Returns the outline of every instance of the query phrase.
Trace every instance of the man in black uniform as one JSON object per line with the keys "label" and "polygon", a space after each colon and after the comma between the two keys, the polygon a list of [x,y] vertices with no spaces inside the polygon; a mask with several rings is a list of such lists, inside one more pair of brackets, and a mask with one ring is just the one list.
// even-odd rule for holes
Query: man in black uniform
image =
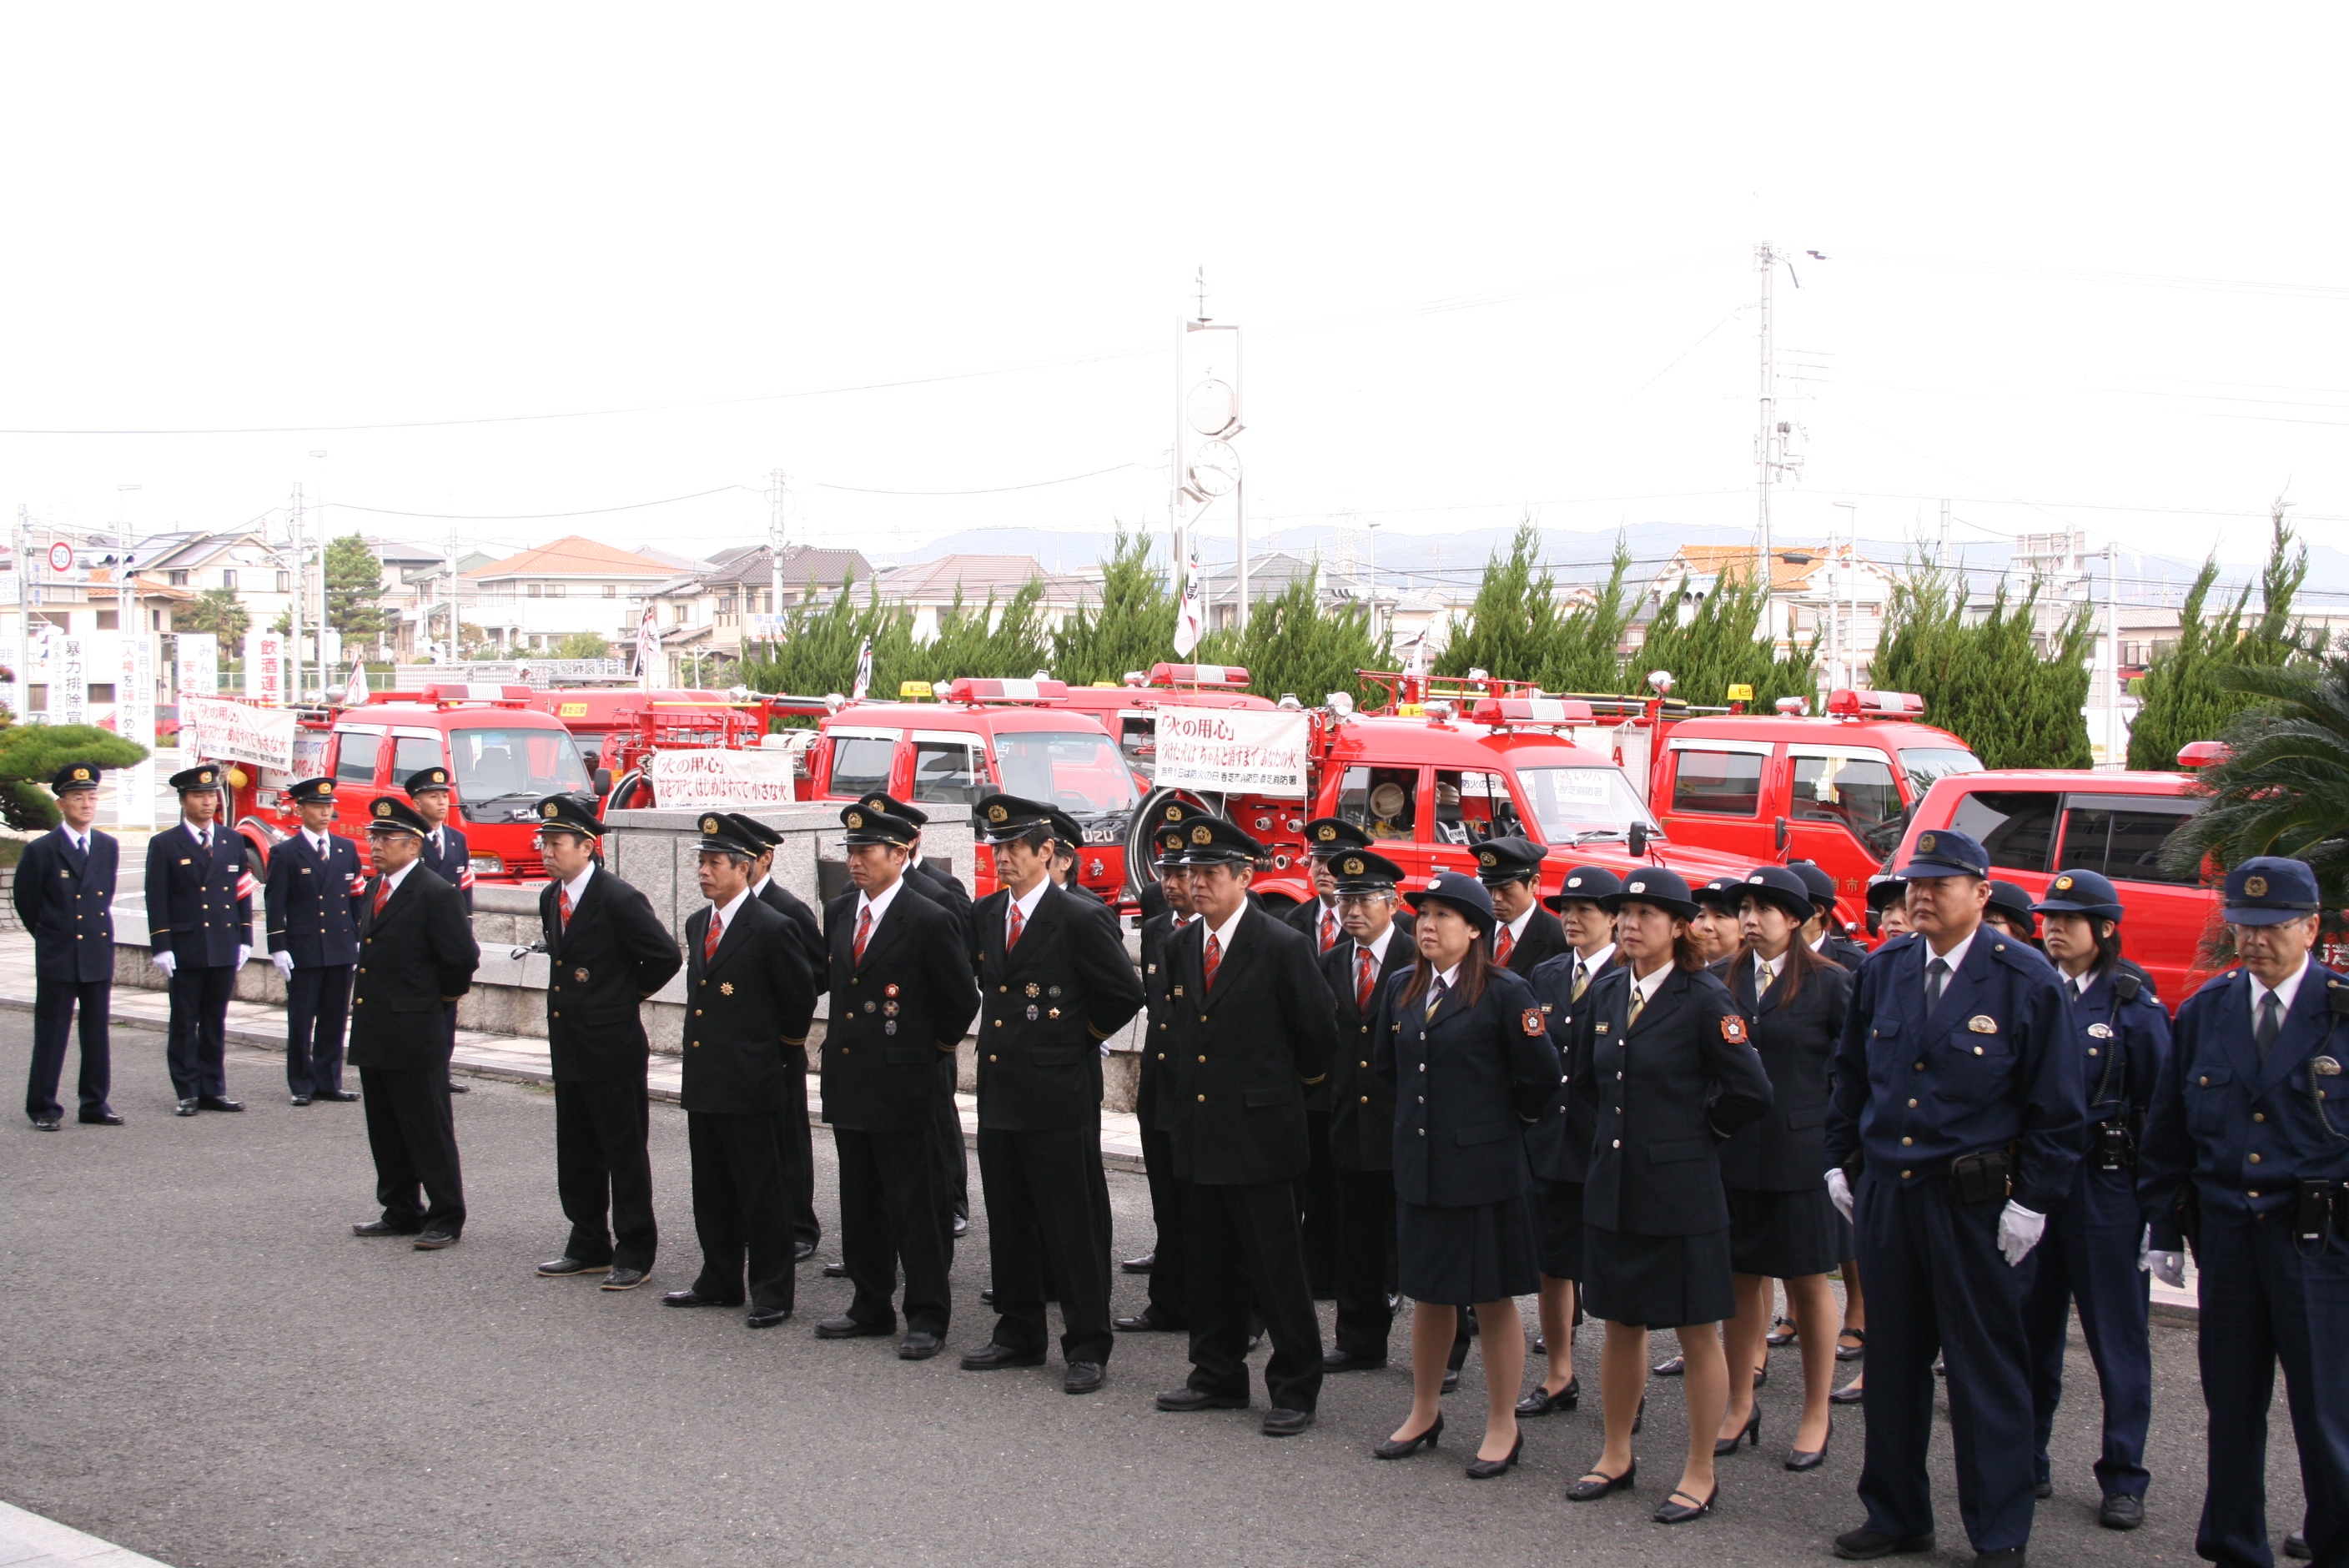
{"label": "man in black uniform", "polygon": [[978,1005],[961,927],[947,910],[910,889],[904,872],[918,831],[912,822],[858,802],[842,810],[853,890],[828,903],[824,914],[831,965],[829,1023],[822,1057],[822,1110],[833,1130],[838,1156],[842,1255],[856,1293],[846,1313],[818,1323],[817,1335],[825,1338],[893,1335],[896,1330],[895,1287],[900,1263],[905,1277],[901,1359],[926,1359],[937,1354],[950,1322],[949,1235],[939,1221],[938,1099],[947,1092],[937,1057],[953,1056]]}
{"label": "man in black uniform", "polygon": [[[773,860],[782,835],[747,814],[734,813],[729,817],[761,851],[752,868],[752,893],[788,920],[807,957],[816,992],[820,996],[829,986],[829,957],[819,916],[801,899],[772,878]],[[812,1129],[807,1112],[804,1057],[794,1080],[785,1082],[796,1109],[786,1109],[783,1133],[794,1197],[794,1259],[801,1262],[814,1254],[823,1230],[814,1212]]]}
{"label": "man in black uniform", "polygon": [[1058,887],[1080,898],[1109,909],[1109,903],[1081,882],[1079,873],[1079,863],[1085,841],[1081,827],[1066,812],[1054,808],[1048,812],[1048,823],[1051,831],[1050,877]]}
{"label": "man in black uniform", "polygon": [[558,1195],[572,1229],[562,1256],[538,1265],[540,1275],[556,1277],[607,1270],[602,1289],[626,1291],[642,1284],[655,1259],[657,1233],[648,1152],[647,1045],[639,1006],[677,974],[682,954],[643,893],[604,869],[598,851],[602,829],[594,798],[563,793],[538,801],[538,842],[550,879],[538,897],[543,945],[549,962],[548,1035],[554,1093]]}
{"label": "man in black uniform", "polygon": [[386,796],[374,800],[368,823],[369,850],[376,874],[362,895],[363,913],[351,1014],[349,1061],[359,1069],[381,1217],[352,1226],[359,1236],[413,1235],[418,1250],[443,1249],[459,1240],[465,1216],[460,1164],[447,1091],[450,1044],[440,1017],[470,986],[480,955],[459,891],[420,867],[419,857],[429,825],[414,807]]}
{"label": "man in black uniform", "polygon": [[1336,1178],[1339,1222],[1335,1346],[1323,1355],[1324,1372],[1377,1369],[1387,1365],[1392,1323],[1396,1242],[1393,1176],[1393,1086],[1371,1070],[1373,1029],[1384,992],[1394,976],[1410,970],[1417,958],[1408,917],[1397,913],[1397,889],[1405,873],[1393,862],[1368,850],[1354,849],[1330,858],[1347,941],[1319,958],[1321,976],[1333,995],[1339,1043],[1330,1075],[1330,1145]]}
{"label": "man in black uniform", "polygon": [[1538,964],[1570,949],[1560,918],[1539,906],[1538,878],[1547,851],[1521,836],[1494,838],[1476,847],[1477,877],[1493,902],[1496,923],[1494,934],[1494,962],[1528,978]]}
{"label": "man in black uniform", "polygon": [[1837,889],[1834,877],[1816,862],[1799,859],[1786,863],[1804,882],[1813,907],[1815,934],[1806,932],[1806,939],[1820,956],[1856,973],[1860,964],[1868,956],[1869,949],[1851,939],[1843,930],[1837,911]]}
{"label": "man in black uniform", "polygon": [[167,1061],[177,1100],[175,1114],[191,1118],[200,1109],[241,1112],[244,1106],[225,1094],[223,1061],[225,1010],[250,948],[252,882],[243,838],[218,824],[222,769],[209,763],[183,770],[169,780],[180,798],[182,821],[150,839],[146,855],[144,892],[149,918],[152,961],[169,978],[170,1009]]}
{"label": "man in black uniform", "polygon": [[1136,1115],[1153,1212],[1154,1241],[1152,1252],[1123,1262],[1123,1271],[1149,1275],[1148,1304],[1141,1314],[1113,1319],[1114,1328],[1127,1332],[1181,1330],[1187,1323],[1181,1189],[1174,1174],[1172,1143],[1164,1125],[1171,1069],[1167,1063],[1170,1022],[1168,948],[1174,937],[1194,919],[1188,872],[1181,864],[1185,838],[1180,823],[1194,812],[1177,801],[1167,803],[1167,820],[1154,835],[1158,882],[1167,905],[1167,912],[1145,918],[1139,932],[1147,1030],[1139,1065]]}
{"label": "man in black uniform", "polygon": [[334,780],[322,777],[299,781],[285,791],[300,816],[301,829],[271,849],[264,889],[266,935],[272,962],[285,980],[287,993],[287,1077],[291,1104],[304,1107],[317,1099],[349,1101],[358,1097],[340,1085],[365,876],[355,843],[328,830],[335,816]]}
{"label": "man in black uniform", "polygon": [[[1331,1134],[1332,1103],[1330,1085],[1327,1081],[1308,1091],[1306,1101],[1310,1165],[1298,1184],[1300,1232],[1315,1299],[1329,1299],[1337,1295],[1340,1250],[1339,1179],[1333,1159]],[[1339,817],[1309,820],[1303,830],[1309,857],[1309,875],[1318,897],[1287,911],[1284,920],[1312,940],[1317,957],[1323,957],[1348,945],[1331,861],[1339,853],[1369,846],[1370,837],[1358,826]]]}
{"label": "man in black uniform", "polygon": [[978,1062],[979,1154],[990,1222],[990,1253],[999,1319],[988,1345],[962,1357],[965,1370],[1041,1365],[1045,1357],[1047,1274],[1061,1291],[1066,1393],[1099,1390],[1113,1337],[1108,1304],[1110,1241],[1094,1190],[1100,1162],[1101,1044],[1125,1025],[1143,1003],[1143,991],[1112,921],[1096,901],[1074,898],[1051,881],[1048,871],[1054,835],[1047,805],[997,794],[978,805],[1003,887],[976,906],[970,926],[971,960],[981,998]]}
{"label": "man in black uniform", "polygon": [[34,1048],[25,1105],[35,1128],[56,1131],[62,1119],[56,1089],[78,1007],[81,1051],[78,1087],[80,1123],[119,1126],[123,1120],[108,1104],[110,1082],[109,1025],[114,944],[111,908],[119,865],[119,841],[93,828],[101,769],[92,763],[70,763],[57,769],[50,784],[63,816],[59,827],[26,845],[11,892],[22,926],[34,936],[36,970]]}
{"label": "man in black uniform", "polygon": [[[403,783],[404,791],[428,827],[421,860],[425,868],[460,891],[466,915],[473,914],[475,878],[468,841],[462,831],[449,824],[453,797],[449,769],[435,766],[410,775]],[[457,1010],[453,1001],[444,1008],[444,1024],[453,1056]],[[469,1085],[450,1078],[447,1088],[453,1094],[469,1093]]]}
{"label": "man in black uniform", "polygon": [[1158,1395],[1160,1409],[1246,1408],[1250,1398],[1246,1356],[1251,1296],[1274,1345],[1266,1375],[1272,1405],[1262,1428],[1268,1436],[1294,1436],[1312,1425],[1322,1376],[1322,1349],[1298,1223],[1292,1188],[1309,1162],[1304,1094],[1326,1078],[1338,1044],[1334,1003],[1318,968],[1312,940],[1248,905],[1247,885],[1263,847],[1221,818],[1197,818],[1184,825],[1198,919],[1171,944],[1171,1053],[1176,1068],[1171,1130],[1177,1175],[1187,1183],[1186,1244],[1194,1369],[1185,1386]]}
{"label": "man in black uniform", "polygon": [[1305,824],[1303,831],[1309,860],[1309,875],[1317,895],[1314,900],[1295,906],[1283,916],[1287,923],[1313,940],[1317,955],[1328,954],[1342,943],[1344,935],[1334,877],[1329,867],[1331,857],[1346,850],[1370,847],[1372,840],[1359,826],[1340,817],[1316,819]]}
{"label": "man in black uniform", "polygon": [[769,1328],[790,1319],[796,1300],[792,1199],[783,1150],[788,1078],[801,1071],[816,996],[803,952],[785,918],[750,894],[750,876],[759,845],[729,817],[710,811],[702,815],[696,876],[708,905],[686,922],[688,1015],[684,1021],[680,1102],[688,1113],[695,1221],[703,1263],[692,1286],[663,1296],[668,1306],[739,1305],[749,1301],[748,1326]]}

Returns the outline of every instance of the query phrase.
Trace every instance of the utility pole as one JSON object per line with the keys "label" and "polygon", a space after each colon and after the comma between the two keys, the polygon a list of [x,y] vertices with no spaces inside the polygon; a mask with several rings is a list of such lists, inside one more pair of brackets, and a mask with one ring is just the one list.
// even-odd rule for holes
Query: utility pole
{"label": "utility pole", "polygon": [[787,484],[785,471],[779,467],[771,470],[770,536],[771,563],[771,585],[770,612],[779,618],[782,613],[787,504]]}
{"label": "utility pole", "polygon": [[1773,321],[1773,284],[1779,258],[1767,242],[1755,246],[1755,266],[1761,276],[1759,308],[1759,423],[1756,442],[1758,475],[1758,562],[1762,597],[1762,628],[1765,641],[1775,650],[1775,632],[1773,621],[1773,600],[1771,487],[1776,450]]}
{"label": "utility pole", "polygon": [[445,558],[445,574],[448,585],[447,615],[447,640],[444,649],[444,662],[454,664],[459,659],[457,580],[457,566],[459,544],[456,530],[452,524],[448,537]]}
{"label": "utility pole", "polygon": [[33,576],[36,565],[31,553],[31,530],[28,507],[21,502],[10,556],[14,573],[18,637],[13,666],[10,705],[19,725],[35,722],[27,710],[33,643],[29,614],[34,601]]}
{"label": "utility pole", "polygon": [[[326,656],[326,635],[329,626],[326,564],[329,538],[329,529],[323,498],[314,498],[315,508],[319,511],[318,538],[319,568],[317,575],[315,605],[318,651],[317,663],[322,704],[330,700],[331,672]],[[314,460],[326,456],[324,450],[311,450],[309,455]]]}
{"label": "utility pole", "polygon": [[302,484],[297,480],[294,487],[290,525],[290,583],[291,587],[290,628],[291,678],[288,686],[291,705],[299,707],[303,691],[304,669],[302,641],[304,613],[304,518]]}

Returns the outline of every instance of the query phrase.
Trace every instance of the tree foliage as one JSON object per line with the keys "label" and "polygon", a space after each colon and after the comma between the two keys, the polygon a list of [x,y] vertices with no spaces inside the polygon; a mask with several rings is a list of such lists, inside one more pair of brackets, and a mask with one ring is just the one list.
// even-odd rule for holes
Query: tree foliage
{"label": "tree foliage", "polygon": [[1464,621],[1433,666],[1436,675],[1459,676],[1479,668],[1501,679],[1532,681],[1547,692],[1613,693],[1620,688],[1624,672],[1620,646],[1633,610],[1627,580],[1631,560],[1627,542],[1619,536],[1609,578],[1588,599],[1562,607],[1555,576],[1537,563],[1541,537],[1529,517],[1520,523],[1506,557],[1492,555]]}
{"label": "tree foliage", "polygon": [[147,749],[95,726],[9,725],[0,727],[0,816],[13,828],[26,831],[47,830],[61,819],[47,784],[61,766],[85,760],[106,769],[126,768],[147,758]]}
{"label": "tree foliage", "polygon": [[1167,573],[1150,562],[1151,540],[1146,531],[1129,534],[1120,525],[1110,557],[1103,563],[1104,580],[1099,603],[1081,602],[1068,621],[1053,636],[1050,665],[1056,676],[1074,686],[1122,680],[1124,675],[1174,658],[1174,637],[1179,606]]}
{"label": "tree foliage", "polygon": [[1359,705],[1382,700],[1383,691],[1360,681],[1358,670],[1392,668],[1393,655],[1391,637],[1371,637],[1368,605],[1350,603],[1332,611],[1324,607],[1318,591],[1318,562],[1305,575],[1293,579],[1278,596],[1254,604],[1246,631],[1220,630],[1205,638],[1194,655],[1199,662],[1242,666],[1249,672],[1249,691],[1270,699],[1294,694],[1305,706],[1319,706],[1331,692],[1344,692]]}
{"label": "tree foliage", "polygon": [[600,634],[590,632],[579,632],[566,634],[558,640],[550,652],[551,657],[567,660],[604,659],[611,656],[611,644]]}
{"label": "tree foliage", "polygon": [[355,650],[358,645],[379,643],[387,628],[387,612],[376,602],[384,591],[381,562],[362,536],[355,533],[333,540],[326,546],[325,561],[327,624],[341,635],[347,650]]}
{"label": "tree foliage", "polygon": [[2205,607],[2219,572],[2215,553],[2205,562],[2185,600],[2178,641],[2154,659],[2137,686],[2143,704],[2132,723],[2127,764],[2134,770],[2173,769],[2178,750],[2192,741],[2216,738],[2256,699],[2223,678],[2230,667],[2284,665],[2317,651],[2309,630],[2292,620],[2292,602],[2308,572],[2307,551],[2285,523],[2281,501],[2271,509],[2271,546],[2260,583],[2261,608],[2254,614],[2248,607],[2252,586],[2247,583],[2221,615],[2206,620]]}
{"label": "tree foliage", "polygon": [[1930,561],[1913,563],[1909,574],[1895,585],[1872,675],[1878,688],[1926,694],[1930,722],[1960,736],[1988,768],[2088,768],[2092,759],[2084,710],[2090,677],[2087,663],[2095,640],[2091,605],[2081,603],[2048,634],[2044,655],[2034,645],[2041,591],[2037,583],[2017,603],[2002,584],[1984,620],[1968,624],[1962,578]]}
{"label": "tree foliage", "polygon": [[2227,724],[2227,758],[2203,771],[2198,783],[2211,803],[2173,832],[2162,848],[2162,860],[2175,875],[2193,876],[2207,855],[2227,867],[2256,855],[2274,854],[2305,859],[2317,872],[2324,905],[2335,913],[2349,906],[2349,657],[2335,654],[2284,665],[2231,664],[2218,668],[2213,679],[2243,706]]}
{"label": "tree foliage", "polygon": [[174,631],[214,634],[219,640],[222,652],[240,646],[251,624],[251,615],[233,589],[217,588],[202,591],[192,602],[174,609],[171,618]]}
{"label": "tree foliage", "polygon": [[[1742,684],[1753,687],[1752,707],[1764,712],[1781,696],[1813,696],[1817,689],[1816,638],[1782,657],[1760,635],[1765,600],[1760,583],[1751,571],[1723,573],[1687,621],[1661,612],[1649,632],[1639,659],[1647,668],[1669,671],[1674,677],[1673,695],[1692,704],[1709,707],[1727,703],[1730,686]],[[1686,596],[1686,579],[1672,600]]]}

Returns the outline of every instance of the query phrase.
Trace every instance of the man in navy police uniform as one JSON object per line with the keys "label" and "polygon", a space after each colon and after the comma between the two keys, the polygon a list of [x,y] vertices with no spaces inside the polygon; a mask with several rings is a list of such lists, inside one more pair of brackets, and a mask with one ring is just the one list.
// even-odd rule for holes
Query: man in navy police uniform
{"label": "man in navy police uniform", "polygon": [[300,830],[272,848],[264,887],[269,956],[288,988],[286,1068],[291,1104],[304,1107],[317,1099],[353,1101],[359,1096],[342,1088],[342,1069],[353,975],[359,949],[358,921],[364,876],[355,843],[328,830],[336,813],[333,779],[316,777],[297,782],[286,792],[301,819]]}
{"label": "man in navy police uniform", "polygon": [[2151,1228],[2148,1261],[2157,1277],[2182,1284],[2181,1238],[2192,1243],[2199,1267],[2199,1346],[2208,1429],[2207,1490],[2196,1542],[2199,1554],[2215,1563],[2267,1566],[2273,1563],[2265,1523],[2266,1433],[2276,1366],[2281,1360],[2307,1503],[2306,1543],[2317,1563],[2349,1564],[2349,1362],[2342,1356],[2349,1315],[2349,1242],[2344,1242],[2349,1147],[2349,978],[2314,961],[2321,899],[2314,873],[2301,861],[2257,856],[2232,869],[2224,884],[2222,912],[2241,964],[2201,986],[2178,1007],[2169,1058],[2157,1087],[2139,1161],[2137,1197]]}
{"label": "man in navy police uniform", "polygon": [[34,1048],[25,1106],[36,1130],[57,1130],[62,1117],[55,1094],[78,1008],[79,1016],[78,1121],[87,1125],[122,1125],[108,1102],[110,1077],[109,1021],[114,951],[111,907],[119,864],[119,841],[93,827],[101,769],[94,763],[78,762],[60,767],[50,783],[63,818],[58,827],[26,844],[11,892],[21,924],[34,936],[36,977]]}
{"label": "man in navy police uniform", "polygon": [[1935,1352],[1946,1360],[1961,1514],[1981,1568],[2020,1568],[2035,1504],[2030,1358],[2017,1266],[2039,1241],[2048,1211],[2068,1188],[2083,1153],[2085,1111],[2079,1054],[2058,975],[2038,952],[1984,925],[1989,858],[1979,841],[1957,830],[1931,830],[1918,836],[1908,865],[1910,918],[1921,939],[1889,947],[1863,963],[1836,1060],[1826,1143],[1830,1194],[1853,1221],[1870,1306],[1866,1455],[1857,1489],[1868,1520],[1835,1540],[1837,1556],[1859,1560],[1931,1549],[1935,1525],[1926,1462],[1933,1422]]}

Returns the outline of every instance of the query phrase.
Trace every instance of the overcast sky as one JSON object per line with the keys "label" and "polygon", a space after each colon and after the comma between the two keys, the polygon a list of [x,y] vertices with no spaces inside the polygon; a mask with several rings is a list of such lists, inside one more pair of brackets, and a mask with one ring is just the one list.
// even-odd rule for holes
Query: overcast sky
{"label": "overcast sky", "polygon": [[1350,519],[1431,535],[1535,512],[1550,528],[1751,522],[1758,240],[1797,257],[1777,279],[1782,371],[1807,467],[1778,511],[1786,533],[1816,536],[1854,502],[1863,533],[1899,538],[1955,500],[1960,539],[2077,526],[2145,550],[2256,557],[2278,492],[2319,540],[2349,517],[2349,288],[2338,6],[1883,7],[613,7],[564,6],[12,6],[0,20],[0,499],[67,526],[228,527],[282,511],[296,481],[334,506],[333,527],[501,549],[574,532],[693,554],[764,536],[768,470],[792,476],[794,537],[891,553],[968,527],[1166,525],[1175,325],[1205,266],[1209,315],[1246,328],[1244,460],[1258,526]]}

